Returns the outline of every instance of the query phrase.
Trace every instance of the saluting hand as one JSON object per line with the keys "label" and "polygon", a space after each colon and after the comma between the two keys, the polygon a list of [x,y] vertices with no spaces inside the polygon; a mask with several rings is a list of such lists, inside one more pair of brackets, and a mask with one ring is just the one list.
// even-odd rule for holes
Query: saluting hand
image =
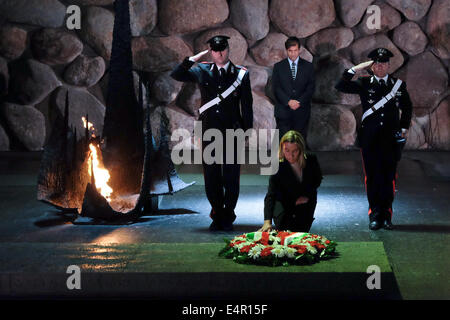
{"label": "saluting hand", "polygon": [[210,51],[208,50],[209,49],[205,50],[195,55],[190,57],[189,59],[195,62],[197,62],[205,55]]}
{"label": "saluting hand", "polygon": [[360,70],[366,69],[367,68],[373,64],[373,61],[372,60],[364,62],[352,67],[352,69],[356,72]]}

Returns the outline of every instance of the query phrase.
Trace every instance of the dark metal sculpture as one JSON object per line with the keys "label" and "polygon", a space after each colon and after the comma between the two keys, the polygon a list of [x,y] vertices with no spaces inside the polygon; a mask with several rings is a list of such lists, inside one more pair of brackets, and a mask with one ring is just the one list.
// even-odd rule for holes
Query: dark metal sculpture
{"label": "dark metal sculpture", "polygon": [[[145,111],[145,133],[144,131],[143,84],[142,76],[139,81],[139,101],[136,99],[133,80],[130,21],[128,0],[116,0],[112,50],[109,71],[109,82],[106,102],[107,106],[105,115],[103,132],[101,139],[93,136],[87,127],[84,138],[77,140],[76,130],[68,125],[69,92],[67,92],[64,119],[60,116],[56,117],[50,139],[44,150],[38,181],[38,199],[64,210],[77,210],[82,216],[103,220],[132,220],[146,213],[151,213],[155,211],[158,196],[177,192],[195,183],[186,184],[179,177],[171,160],[168,145],[169,132],[167,118],[161,118],[159,147],[153,140],[150,119],[150,108],[148,102]],[[102,196],[96,188],[94,169],[89,176],[90,156],[89,146],[92,142],[101,147],[105,168],[111,173],[110,185],[114,191],[113,198],[110,202]]]}

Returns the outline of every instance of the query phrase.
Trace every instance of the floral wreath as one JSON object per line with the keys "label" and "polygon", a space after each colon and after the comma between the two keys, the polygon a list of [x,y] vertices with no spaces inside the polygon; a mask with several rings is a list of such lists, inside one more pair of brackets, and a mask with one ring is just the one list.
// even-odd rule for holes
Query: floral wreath
{"label": "floral wreath", "polygon": [[274,231],[268,232],[256,232],[248,233],[237,236],[232,240],[224,239],[226,246],[219,252],[219,256],[231,259],[237,263],[275,266],[284,265],[282,266],[294,265],[311,264],[337,255],[336,250],[337,243],[322,236],[308,233],[284,231]]}

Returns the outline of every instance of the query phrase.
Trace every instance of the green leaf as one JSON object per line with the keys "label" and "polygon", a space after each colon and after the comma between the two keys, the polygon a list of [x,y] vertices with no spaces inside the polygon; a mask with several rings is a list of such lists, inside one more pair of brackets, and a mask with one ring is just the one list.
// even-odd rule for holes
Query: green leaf
{"label": "green leaf", "polygon": [[305,254],[302,254],[300,255],[296,257],[295,256],[295,260],[297,260],[301,259],[304,255]]}
{"label": "green leaf", "polygon": [[239,255],[236,257],[236,261],[239,263],[245,263],[247,261],[248,257],[243,255]]}

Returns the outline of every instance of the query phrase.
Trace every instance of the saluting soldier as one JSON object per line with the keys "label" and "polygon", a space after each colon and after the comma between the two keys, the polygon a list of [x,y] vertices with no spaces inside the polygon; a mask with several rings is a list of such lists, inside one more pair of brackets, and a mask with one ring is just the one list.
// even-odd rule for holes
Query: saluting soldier
{"label": "saluting soldier", "polygon": [[[211,51],[212,62],[202,62],[193,67],[209,50],[201,52],[191,57],[185,58],[183,62],[175,68],[171,75],[176,80],[186,82],[195,82],[199,84],[202,106],[199,110],[199,118],[202,122],[202,134],[209,129],[218,129],[222,134],[224,144],[223,155],[223,164],[217,163],[207,164],[203,158],[203,166],[206,195],[212,207],[210,215],[212,222],[209,228],[212,231],[223,230],[228,231],[232,230],[232,225],[236,217],[234,210],[238,199],[239,193],[240,166],[237,162],[236,153],[237,155],[236,142],[233,150],[226,150],[226,129],[240,129],[246,130],[253,127],[253,111],[252,107],[253,101],[248,70],[242,66],[234,65],[229,59],[229,47],[228,42],[229,36],[217,35],[208,40]],[[234,164],[226,163],[226,152],[233,152]],[[202,140],[202,149],[214,141],[206,141]]]}
{"label": "saluting soldier", "polygon": [[[404,82],[391,76],[387,73],[389,66],[389,59],[393,56],[392,52],[385,48],[377,48],[369,53],[370,61],[364,62],[345,71],[341,79],[335,88],[343,93],[359,94],[363,111],[362,121],[358,133],[358,139],[362,154],[365,177],[366,192],[369,204],[369,227],[372,231],[382,228],[392,229],[392,204],[394,199],[397,163],[400,159],[401,149],[405,143],[412,116],[412,104]],[[369,67],[372,71],[372,76],[359,77],[356,81],[352,81],[354,74],[358,71]]]}

